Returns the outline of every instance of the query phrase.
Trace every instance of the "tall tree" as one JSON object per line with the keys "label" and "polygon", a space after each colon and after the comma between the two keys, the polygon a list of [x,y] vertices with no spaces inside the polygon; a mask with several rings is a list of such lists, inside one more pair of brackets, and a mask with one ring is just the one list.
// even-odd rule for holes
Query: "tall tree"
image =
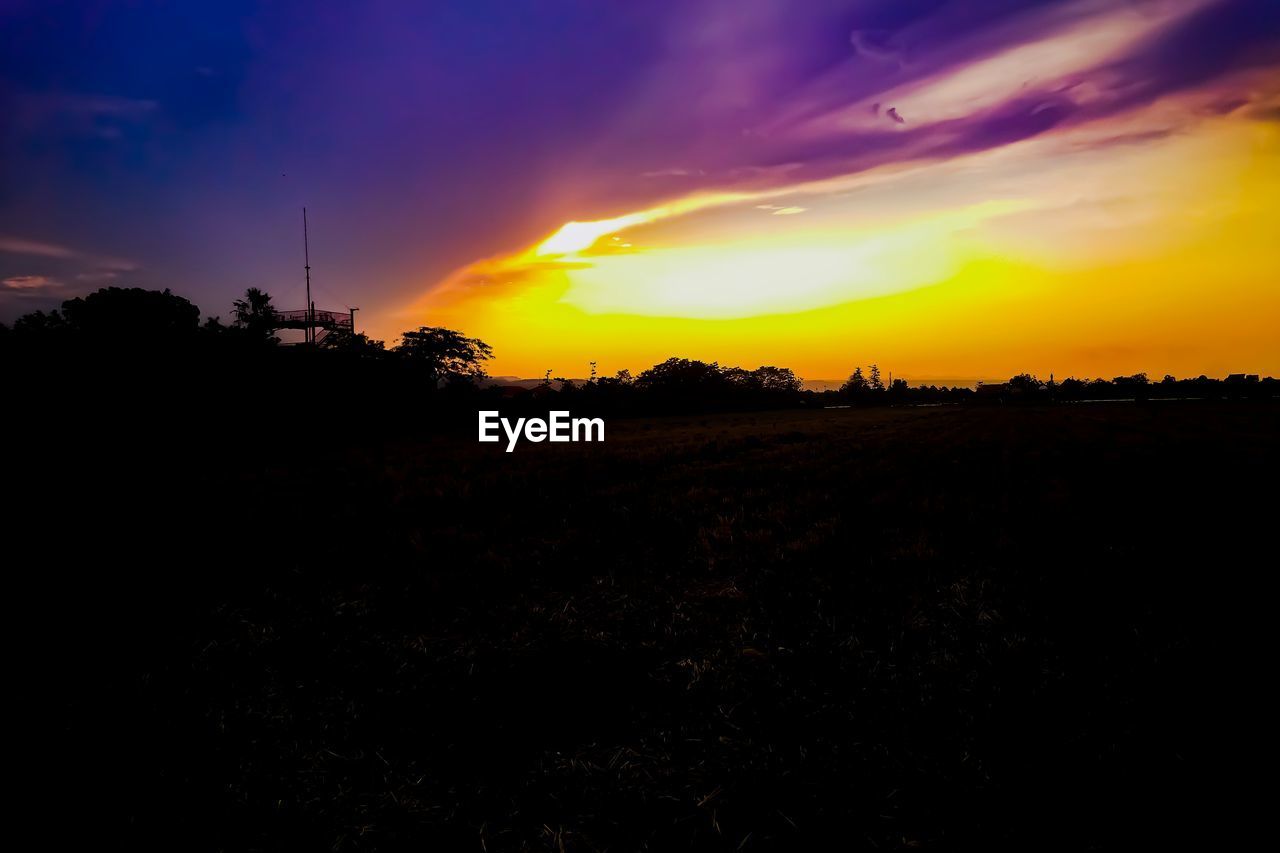
{"label": "tall tree", "polygon": [[863,374],[861,367],[857,367],[847,381],[840,389],[842,393],[849,394],[859,394],[865,392],[869,387],[866,379]]}
{"label": "tall tree", "polygon": [[678,358],[671,358],[640,373],[635,381],[638,388],[673,393],[705,393],[722,389],[726,383],[726,378],[718,363],[713,362],[709,364],[702,361]]}
{"label": "tall tree", "polygon": [[758,368],[751,372],[761,390],[772,392],[799,392],[802,387],[802,382],[790,368],[771,366],[766,365]]}
{"label": "tall tree", "polygon": [[404,332],[401,341],[392,351],[399,357],[423,370],[427,375],[433,387],[443,381],[447,382],[460,379],[474,380],[486,377],[482,363],[492,357],[492,347],[478,339],[468,338],[459,332],[445,328],[424,326],[417,330]]}
{"label": "tall tree", "polygon": [[248,338],[265,343],[278,343],[278,338],[274,336],[276,317],[276,310],[272,304],[272,296],[257,287],[251,287],[246,290],[243,298],[233,301],[234,327]]}
{"label": "tall tree", "polygon": [[60,311],[66,327],[77,335],[96,344],[114,347],[144,347],[193,339],[198,329],[200,312],[196,306],[166,289],[162,292],[137,288],[108,287],[64,302]]}

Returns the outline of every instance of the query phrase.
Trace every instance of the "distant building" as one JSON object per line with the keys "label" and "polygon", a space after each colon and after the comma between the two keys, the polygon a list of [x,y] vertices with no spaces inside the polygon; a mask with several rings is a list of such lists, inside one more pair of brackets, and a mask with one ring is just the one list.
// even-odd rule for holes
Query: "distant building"
{"label": "distant building", "polygon": [[1260,381],[1258,374],[1231,374],[1226,378],[1225,382],[1231,384],[1255,383]]}

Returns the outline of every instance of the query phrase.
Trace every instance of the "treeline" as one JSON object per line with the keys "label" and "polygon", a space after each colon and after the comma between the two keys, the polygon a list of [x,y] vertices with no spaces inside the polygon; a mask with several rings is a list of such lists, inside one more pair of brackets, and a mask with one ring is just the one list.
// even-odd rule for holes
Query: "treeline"
{"label": "treeline", "polygon": [[815,407],[859,407],[921,405],[1001,405],[1065,403],[1098,400],[1215,399],[1269,398],[1280,395],[1280,380],[1239,373],[1220,380],[1203,376],[1180,380],[1170,375],[1153,382],[1144,373],[1107,379],[1042,380],[1025,373],[1001,383],[980,383],[976,388],[932,385],[913,385],[900,378],[884,383],[877,365],[856,368],[839,390],[804,391],[802,381],[788,368],[766,366],[751,370],[673,357],[633,377],[627,370],[614,376],[581,382],[548,376],[543,385],[528,392],[518,388],[496,389],[520,403],[546,402],[545,395],[554,395],[558,405],[573,403],[575,411],[591,409],[620,412],[695,411],[792,406]]}
{"label": "treeline", "polygon": [[155,435],[183,433],[202,438],[223,430],[260,434],[297,432],[318,438],[345,430],[389,433],[448,420],[458,407],[441,403],[473,393],[491,351],[486,344],[451,330],[425,327],[407,331],[394,348],[343,329],[332,330],[313,346],[285,346],[278,336],[278,317],[269,295],[252,288],[232,304],[229,322],[216,317],[202,321],[200,308],[172,292],[110,287],[63,303],[59,310],[33,312],[0,329],[0,365],[17,406],[19,427],[32,436],[74,438],[91,428],[131,442],[138,431],[160,426]]}
{"label": "treeline", "polygon": [[347,329],[330,329],[315,345],[283,346],[278,336],[279,318],[269,295],[252,287],[232,304],[229,323],[215,317],[201,322],[200,308],[172,292],[110,287],[64,302],[60,310],[27,313],[10,327],[0,324],[0,358],[14,388],[53,411],[93,404],[119,409],[122,404],[186,410],[207,420],[262,420],[279,410],[296,411],[331,425],[449,420],[450,412],[500,405],[508,409],[571,408],[575,411],[618,414],[790,407],[1046,403],[1104,399],[1275,397],[1277,381],[1239,373],[1224,380],[1206,378],[1149,380],[1145,374],[1104,379],[1041,380],[1028,374],[975,388],[912,385],[899,378],[885,384],[878,365],[855,369],[839,390],[807,391],[791,368],[769,366],[748,369],[674,357],[634,375],[627,371],[580,381],[550,375],[536,388],[500,385],[488,380],[484,365],[493,356],[489,344],[450,329],[429,326],[405,331],[393,346]]}
{"label": "treeline", "polygon": [[1050,379],[1045,382],[1030,374],[1019,374],[1007,382],[979,385],[975,396],[978,400],[1005,403],[1036,402],[1079,402],[1095,400],[1221,399],[1266,398],[1280,394],[1280,381],[1255,374],[1233,374],[1221,380],[1204,376],[1180,379],[1168,374],[1158,381],[1150,379],[1145,372],[1106,380],[1102,378],[1084,379],[1072,377],[1061,380]]}
{"label": "treeline", "polygon": [[[237,357],[245,354],[265,360],[266,354],[291,349],[280,346],[278,313],[269,294],[253,287],[233,303],[230,325],[215,316],[200,324],[200,309],[184,298],[166,291],[110,287],[64,302],[60,310],[38,311],[20,317],[10,329],[0,323],[0,353],[14,358],[34,354],[52,359],[67,353],[79,359],[91,351],[107,358],[123,353],[135,356],[147,352],[162,360],[207,356]],[[492,357],[489,345],[448,329],[424,327],[404,332],[397,346],[387,350],[384,343],[347,329],[330,329],[310,349],[344,356],[326,360],[328,364],[361,360],[412,365],[435,385],[484,377],[483,362]]]}
{"label": "treeline", "polygon": [[1151,380],[1145,372],[1111,379],[1070,377],[1059,381],[1052,377],[1043,381],[1031,374],[1019,374],[1004,382],[983,382],[977,388],[912,385],[901,379],[893,380],[887,385],[882,382],[878,366],[872,365],[866,373],[858,367],[838,391],[823,392],[821,396],[831,404],[878,405],[968,403],[977,404],[1006,404],[1076,402],[1099,400],[1208,399],[1263,398],[1280,395],[1280,381],[1254,374],[1233,374],[1221,380],[1202,376],[1180,379],[1168,374],[1158,381]]}

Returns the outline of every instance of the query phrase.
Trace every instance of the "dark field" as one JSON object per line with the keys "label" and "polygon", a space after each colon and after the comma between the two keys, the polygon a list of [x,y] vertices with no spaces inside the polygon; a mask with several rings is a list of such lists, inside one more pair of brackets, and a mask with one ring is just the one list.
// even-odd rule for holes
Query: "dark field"
{"label": "dark field", "polygon": [[35,485],[29,504],[57,517],[30,531],[32,576],[11,586],[22,741],[37,754],[24,786],[37,804],[29,819],[51,846],[69,836],[164,849],[463,850],[1135,849],[1194,840],[1218,849],[1244,837],[1272,804],[1270,712],[1276,493],[1280,407],[1271,401],[805,411],[609,422],[605,445],[478,445],[471,433],[389,441],[333,437],[309,446],[247,432],[155,447],[138,438],[105,448],[88,431]]}

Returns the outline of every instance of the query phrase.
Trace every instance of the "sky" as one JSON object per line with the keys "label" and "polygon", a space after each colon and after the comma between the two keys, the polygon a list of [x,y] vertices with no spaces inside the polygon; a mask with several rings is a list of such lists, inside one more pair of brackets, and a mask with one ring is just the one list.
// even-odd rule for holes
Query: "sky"
{"label": "sky", "polygon": [[494,346],[493,375],[535,376],[639,370],[673,355],[739,365],[788,365],[807,378],[836,378],[871,362],[901,378],[1101,375],[1280,373],[1280,1],[1270,0],[1100,0],[945,2],[938,0],[562,0],[405,3],[0,1],[0,322],[109,285],[172,289],[215,316],[248,287],[267,289],[280,309],[304,307],[301,208],[307,206],[316,307],[359,310],[360,329],[393,345],[402,331],[425,325],[453,327]]}

